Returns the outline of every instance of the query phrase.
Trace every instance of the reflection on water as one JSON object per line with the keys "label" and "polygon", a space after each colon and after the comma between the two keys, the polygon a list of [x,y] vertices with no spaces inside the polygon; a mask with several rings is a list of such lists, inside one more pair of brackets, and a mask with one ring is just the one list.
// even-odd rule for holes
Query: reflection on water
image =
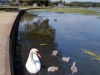
{"label": "reflection on water", "polygon": [[[42,64],[42,67],[39,73],[35,75],[71,75],[71,69],[72,64],[75,60],[76,64],[76,66],[78,70],[79,71],[75,74],[73,75],[100,75],[100,64],[98,63],[99,62],[90,58],[92,57],[85,54],[84,55],[84,50],[92,51],[93,52],[98,55],[99,54],[100,54],[100,32],[100,19],[98,19],[94,16],[83,15],[77,14],[63,13],[45,12],[30,12],[31,16],[33,14],[39,15],[28,20],[24,18],[24,19],[21,20],[19,28],[20,44],[18,47],[19,53],[21,56],[24,72],[25,75],[29,75],[25,67],[26,60],[27,60],[30,49],[34,47],[38,49],[40,52],[42,57],[40,60]],[[53,73],[49,73],[47,72],[47,68],[51,66],[56,66],[60,69],[59,70]],[[66,63],[61,60],[62,56],[66,57],[70,56],[70,60],[69,63]],[[58,55],[57,57],[51,56],[52,51],[53,51],[56,50],[58,51]],[[45,43],[49,45],[42,46],[39,44],[43,44]],[[55,23],[54,19],[58,20]],[[17,70],[19,70],[18,68]]]}

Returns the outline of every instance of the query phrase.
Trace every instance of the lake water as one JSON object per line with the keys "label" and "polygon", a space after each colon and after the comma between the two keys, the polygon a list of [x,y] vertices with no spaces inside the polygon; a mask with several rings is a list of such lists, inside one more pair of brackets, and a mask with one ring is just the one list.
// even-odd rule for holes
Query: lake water
{"label": "lake water", "polygon": [[[35,75],[71,75],[71,71],[70,67],[71,67],[73,62],[75,61],[76,62],[76,66],[78,70],[74,75],[100,75],[100,66],[99,61],[93,60],[91,56],[84,53],[84,50],[90,51],[98,55],[100,54],[100,19],[96,16],[89,15],[85,15],[69,13],[59,13],[44,11],[39,12],[34,11],[36,12],[29,12],[30,14],[34,14],[38,15],[37,17],[31,16],[28,15],[27,18],[22,18],[21,22],[20,20],[19,31],[19,35],[18,37],[19,41],[17,46],[17,50],[16,52],[20,55],[16,55],[16,56],[21,56],[20,61],[22,61],[22,67],[17,67],[20,66],[21,66],[19,61],[19,66],[17,62],[16,61],[17,65],[15,64],[16,75],[22,75],[22,73],[25,75],[29,75],[25,67],[25,64],[28,57],[29,52],[31,48],[37,48],[40,52],[41,56],[42,56],[40,60],[41,60],[42,66],[40,72],[37,74]],[[60,69],[59,70],[53,73],[49,73],[47,72],[47,68],[51,66],[56,66]],[[61,60],[62,56],[66,57],[70,57],[70,59],[69,63],[67,63]],[[51,54],[53,50],[57,50],[58,51],[58,55],[57,57],[51,56]],[[39,44],[44,44],[44,43],[48,44],[46,46],[42,46]],[[55,18],[58,21],[54,21]],[[21,69],[23,68],[24,70],[22,71]],[[16,57],[16,58],[17,59],[19,57]]]}

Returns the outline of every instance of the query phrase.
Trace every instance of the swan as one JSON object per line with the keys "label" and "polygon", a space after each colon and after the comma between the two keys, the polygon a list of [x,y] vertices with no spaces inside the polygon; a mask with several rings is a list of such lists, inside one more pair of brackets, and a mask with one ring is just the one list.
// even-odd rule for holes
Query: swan
{"label": "swan", "polygon": [[68,63],[70,58],[71,57],[66,58],[68,57],[62,57],[62,60]]}
{"label": "swan", "polygon": [[58,54],[57,50],[54,50],[52,53],[53,56],[57,56],[57,52]]}
{"label": "swan", "polygon": [[73,62],[73,65],[71,67],[72,74],[76,73],[77,71],[77,67],[75,66],[76,62]]}
{"label": "swan", "polygon": [[53,72],[59,69],[57,68],[59,67],[52,66],[48,68],[48,72]]}
{"label": "swan", "polygon": [[27,61],[25,65],[28,72],[34,74],[38,73],[40,71],[41,65],[40,61],[38,57],[42,58],[40,57],[42,56],[38,53],[38,49],[34,48],[33,47],[30,51]]}

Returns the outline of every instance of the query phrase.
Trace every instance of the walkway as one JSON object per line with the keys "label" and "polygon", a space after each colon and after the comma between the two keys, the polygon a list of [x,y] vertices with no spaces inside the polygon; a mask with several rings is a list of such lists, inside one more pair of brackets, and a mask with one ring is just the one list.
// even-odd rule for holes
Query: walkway
{"label": "walkway", "polygon": [[9,39],[8,41],[11,30],[13,24],[15,20],[17,15],[18,15],[18,12],[0,12],[0,75],[12,75],[10,74],[10,70],[9,57],[9,52],[7,47],[9,47]]}

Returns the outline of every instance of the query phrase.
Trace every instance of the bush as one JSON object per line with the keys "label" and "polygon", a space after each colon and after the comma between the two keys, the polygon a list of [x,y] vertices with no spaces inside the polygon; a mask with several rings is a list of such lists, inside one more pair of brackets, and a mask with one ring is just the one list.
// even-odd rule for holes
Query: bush
{"label": "bush", "polygon": [[7,12],[11,11],[11,9],[6,9],[6,13]]}

